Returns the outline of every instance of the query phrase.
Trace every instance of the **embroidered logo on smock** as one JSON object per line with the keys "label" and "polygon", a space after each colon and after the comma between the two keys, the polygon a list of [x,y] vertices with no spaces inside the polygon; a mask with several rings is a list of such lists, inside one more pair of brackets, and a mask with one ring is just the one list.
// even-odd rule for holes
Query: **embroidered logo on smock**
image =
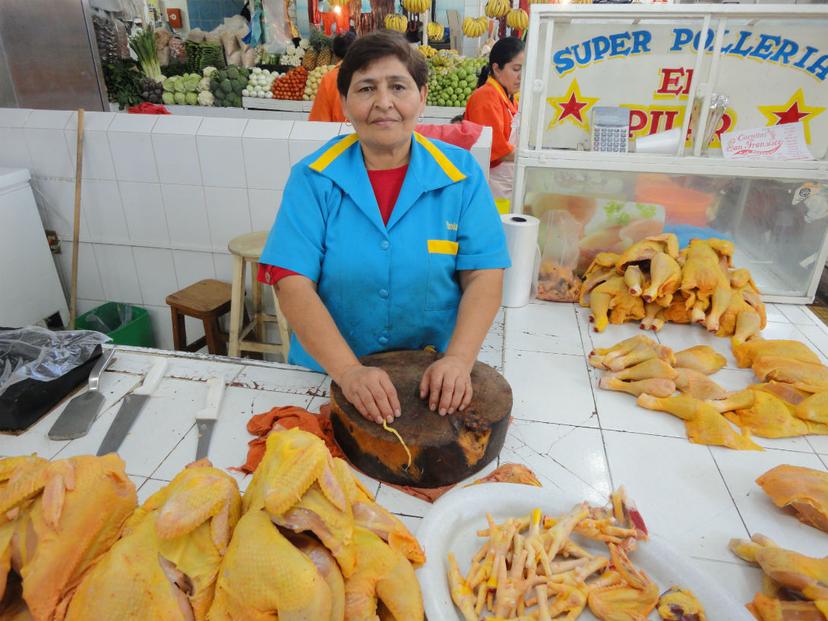
{"label": "embroidered logo on smock", "polygon": [[457,223],[453,223],[446,221],[446,224],[447,230],[452,231],[457,231],[458,229],[458,225]]}

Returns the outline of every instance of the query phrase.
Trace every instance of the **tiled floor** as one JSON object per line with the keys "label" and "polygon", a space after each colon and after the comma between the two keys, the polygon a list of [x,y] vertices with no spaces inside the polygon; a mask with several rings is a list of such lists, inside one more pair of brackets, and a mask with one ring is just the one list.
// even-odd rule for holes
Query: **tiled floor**
{"label": "tiled floor", "polygon": [[[547,490],[564,490],[599,504],[615,486],[625,485],[651,529],[693,560],[703,572],[721,582],[741,601],[748,601],[760,586],[759,572],[736,559],[727,549],[728,539],[762,532],[786,546],[816,556],[828,555],[828,538],[774,507],[753,480],[778,464],[794,464],[825,470],[828,463],[828,437],[760,441],[764,452],[738,452],[689,444],[680,421],[668,415],[637,408],[632,397],[596,389],[600,374],[586,364],[586,355],[593,347],[610,345],[640,332],[635,324],[611,326],[602,334],[592,332],[586,310],[568,304],[538,303],[500,313],[482,348],[480,359],[504,372],[514,392],[513,422],[498,463],[517,462],[531,466]],[[282,405],[298,405],[316,412],[327,400],[330,380],[320,375],[282,365],[191,356],[172,357],[166,377],[124,443],[121,454],[142,501],[166,484],[195,455],[196,433],[192,421],[206,394],[205,378],[221,374],[229,384],[209,455],[215,465],[224,469],[242,464],[250,437],[245,426],[251,415]],[[35,452],[50,458],[94,452],[115,413],[117,402],[151,365],[153,355],[139,351],[120,352],[102,383],[108,406],[87,437],[70,442],[51,442],[45,435],[62,408],[57,409],[20,437],[0,436],[0,456]],[[766,338],[794,338],[805,342],[828,360],[828,329],[806,308],[769,305]],[[679,349],[706,342],[728,357],[728,366],[714,378],[729,389],[737,389],[752,381],[750,372],[736,368],[726,339],[712,337],[699,327],[670,325],[656,336],[661,343]],[[360,474],[361,479],[386,507],[415,529],[430,505]],[[250,479],[234,473],[243,490]]]}

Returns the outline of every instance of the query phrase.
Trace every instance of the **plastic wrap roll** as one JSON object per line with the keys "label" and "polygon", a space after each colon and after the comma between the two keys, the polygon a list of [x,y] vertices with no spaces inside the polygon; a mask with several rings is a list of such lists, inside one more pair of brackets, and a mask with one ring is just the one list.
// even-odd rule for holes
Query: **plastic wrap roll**
{"label": "plastic wrap roll", "polygon": [[539,220],[533,216],[518,214],[506,214],[501,216],[512,266],[505,270],[503,289],[503,306],[510,307],[522,307],[528,303],[531,295],[533,284],[537,277],[540,255],[538,247]]}

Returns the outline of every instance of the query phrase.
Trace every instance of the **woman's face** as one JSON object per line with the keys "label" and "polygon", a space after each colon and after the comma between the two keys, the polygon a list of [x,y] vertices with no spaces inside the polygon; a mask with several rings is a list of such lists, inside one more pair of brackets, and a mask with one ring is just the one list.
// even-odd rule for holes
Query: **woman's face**
{"label": "woman's face", "polygon": [[522,51],[502,67],[496,64],[492,66],[493,72],[496,79],[507,91],[509,95],[515,95],[520,89],[522,71],[525,59],[525,52]]}
{"label": "woman's face", "polygon": [[342,99],[343,110],[364,145],[385,148],[398,146],[409,141],[425,105],[427,91],[426,87],[419,89],[403,63],[395,57],[389,56],[378,60],[353,74],[347,96]]}

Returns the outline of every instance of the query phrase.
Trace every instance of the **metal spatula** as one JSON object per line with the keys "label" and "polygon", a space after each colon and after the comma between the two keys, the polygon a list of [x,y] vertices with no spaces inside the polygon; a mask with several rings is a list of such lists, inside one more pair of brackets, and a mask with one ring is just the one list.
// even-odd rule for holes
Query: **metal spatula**
{"label": "metal spatula", "polygon": [[105,402],[104,398],[99,389],[101,376],[111,361],[115,352],[114,348],[103,351],[89,375],[87,391],[75,397],[69,402],[48,433],[48,437],[52,440],[72,440],[86,435],[90,429]]}

